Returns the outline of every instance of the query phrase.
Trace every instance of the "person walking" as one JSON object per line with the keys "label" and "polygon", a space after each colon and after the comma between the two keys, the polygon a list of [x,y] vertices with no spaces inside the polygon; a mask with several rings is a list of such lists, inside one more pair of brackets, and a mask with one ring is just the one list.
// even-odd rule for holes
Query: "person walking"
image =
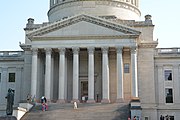
{"label": "person walking", "polygon": [[44,111],[48,110],[47,100],[45,96],[42,96],[41,101],[42,107],[42,111]]}

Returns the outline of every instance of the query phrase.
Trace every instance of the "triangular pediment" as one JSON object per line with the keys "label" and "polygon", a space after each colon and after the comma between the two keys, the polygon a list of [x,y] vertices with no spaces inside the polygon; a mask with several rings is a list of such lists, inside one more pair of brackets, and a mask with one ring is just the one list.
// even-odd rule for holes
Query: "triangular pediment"
{"label": "triangular pediment", "polygon": [[140,32],[136,30],[126,26],[109,21],[108,20],[97,17],[87,15],[81,14],[83,15],[79,15],[59,21],[46,25],[48,26],[41,27],[28,33],[27,36],[30,38],[43,37],[55,37],[80,36],[139,36]]}

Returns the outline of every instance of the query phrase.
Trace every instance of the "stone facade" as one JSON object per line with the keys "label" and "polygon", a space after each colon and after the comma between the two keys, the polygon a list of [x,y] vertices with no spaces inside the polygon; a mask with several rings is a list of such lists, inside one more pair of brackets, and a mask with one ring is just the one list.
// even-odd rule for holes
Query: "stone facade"
{"label": "stone facade", "polygon": [[[142,110],[142,119],[149,120],[154,120],[159,119],[160,115],[164,116],[168,115],[175,119],[179,119],[180,105],[179,83],[180,75],[180,48],[167,48],[169,49],[156,48],[158,41],[153,41],[153,31],[154,27],[150,15],[145,16],[145,21],[136,21],[140,14],[138,8],[139,0],[117,1],[68,1],[50,0],[50,9],[48,13],[49,18],[49,22],[41,24],[35,24],[32,18],[29,19],[25,29],[25,43],[19,45],[24,51],[0,51],[0,89],[4,92],[0,92],[0,110],[5,109],[6,102],[4,98],[8,89],[11,88],[15,91],[15,107],[20,102],[26,100],[28,94],[31,94],[34,99],[38,102],[44,94],[50,102],[64,103],[73,101],[90,103],[99,102],[105,103],[124,102],[128,103],[133,99],[139,99]],[[66,11],[74,11],[72,12],[64,12]],[[130,17],[126,15],[131,14]],[[80,10],[85,12],[80,12]]]}

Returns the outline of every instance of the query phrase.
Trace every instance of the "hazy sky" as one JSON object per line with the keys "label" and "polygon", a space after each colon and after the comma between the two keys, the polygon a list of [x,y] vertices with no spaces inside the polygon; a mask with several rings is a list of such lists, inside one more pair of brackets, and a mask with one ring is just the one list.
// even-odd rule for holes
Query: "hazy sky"
{"label": "hazy sky", "polygon": [[[48,20],[47,16],[47,12],[49,8],[49,0],[2,0],[0,6],[0,17],[1,15],[0,22],[0,51],[7,50],[22,50],[19,46],[19,42],[25,43],[24,42],[24,38],[25,36],[23,28],[25,28],[27,21],[28,18],[34,18],[36,24],[38,23],[47,22]],[[154,40],[158,39],[159,43],[158,47],[168,48],[171,47],[180,47],[180,38],[178,34],[180,35],[180,29],[179,31],[180,25],[180,9],[179,4],[180,6],[180,0],[175,0],[171,1],[167,0],[140,0],[141,19],[139,19],[144,21],[144,17],[147,13],[148,14],[152,15],[153,24],[155,25],[154,36]]]}

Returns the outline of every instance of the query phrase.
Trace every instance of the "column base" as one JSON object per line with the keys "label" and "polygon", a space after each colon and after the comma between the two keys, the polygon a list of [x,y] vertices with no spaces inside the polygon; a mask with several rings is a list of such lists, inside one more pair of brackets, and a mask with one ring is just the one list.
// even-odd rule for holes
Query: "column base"
{"label": "column base", "polygon": [[132,97],[131,100],[132,101],[140,102],[140,98],[138,97]]}
{"label": "column base", "polygon": [[122,98],[117,98],[116,101],[116,103],[124,103],[124,99]]}
{"label": "column base", "polygon": [[62,99],[58,99],[56,103],[62,104],[66,103],[66,100]]}
{"label": "column base", "polygon": [[96,103],[95,100],[91,99],[92,100],[87,100],[87,103]]}
{"label": "column base", "polygon": [[101,103],[110,103],[110,100],[108,99],[103,99],[102,98]]}
{"label": "column base", "polygon": [[71,99],[71,103],[77,102],[75,103],[79,103],[81,102],[77,99],[73,99],[72,101]]}

